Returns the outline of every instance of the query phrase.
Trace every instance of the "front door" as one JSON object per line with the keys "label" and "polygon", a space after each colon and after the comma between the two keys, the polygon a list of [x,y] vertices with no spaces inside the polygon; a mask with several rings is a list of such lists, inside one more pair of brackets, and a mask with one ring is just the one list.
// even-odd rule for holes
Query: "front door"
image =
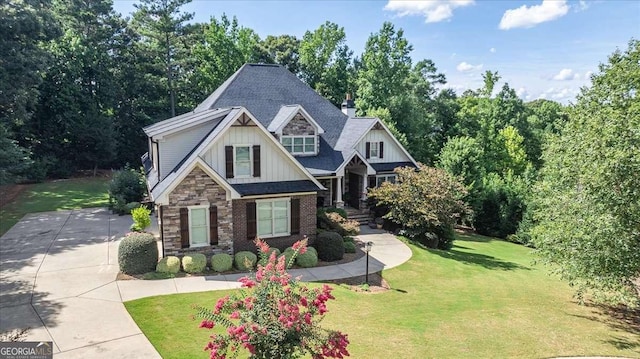
{"label": "front door", "polygon": [[361,189],[362,181],[361,176],[356,173],[349,172],[349,197],[347,202],[351,208],[359,209]]}

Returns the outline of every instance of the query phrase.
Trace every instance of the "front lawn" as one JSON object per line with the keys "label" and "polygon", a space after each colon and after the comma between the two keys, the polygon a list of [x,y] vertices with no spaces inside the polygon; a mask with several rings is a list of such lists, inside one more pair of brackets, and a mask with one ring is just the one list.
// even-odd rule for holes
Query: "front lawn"
{"label": "front lawn", "polygon": [[0,211],[0,235],[5,233],[27,213],[51,211],[80,208],[101,207],[108,205],[108,188],[109,178],[98,177],[78,178],[47,182],[30,185],[9,203],[4,203]]}
{"label": "front lawn", "polygon": [[[616,319],[603,314],[594,306],[579,306],[572,298],[572,290],[564,283],[548,275],[544,268],[532,264],[531,250],[521,246],[476,235],[459,235],[452,251],[428,250],[412,245],[413,257],[408,263],[382,273],[393,289],[375,294],[357,293],[336,285],[334,293],[337,300],[329,302],[329,311],[323,325],[348,333],[351,342],[349,349],[353,358],[538,358],[560,356],[585,356],[594,355],[640,357],[640,325],[623,317]],[[229,291],[151,297],[124,303],[130,314],[163,358],[207,358],[203,348],[212,332],[198,328],[199,321],[193,321],[192,303],[213,307],[216,300]]]}

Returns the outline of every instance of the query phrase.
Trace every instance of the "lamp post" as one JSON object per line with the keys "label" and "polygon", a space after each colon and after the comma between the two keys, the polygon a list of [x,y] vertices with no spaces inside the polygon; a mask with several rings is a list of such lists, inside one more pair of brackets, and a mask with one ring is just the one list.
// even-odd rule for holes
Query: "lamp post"
{"label": "lamp post", "polygon": [[374,242],[369,241],[365,243],[365,245],[364,249],[366,253],[366,271],[365,280],[368,285],[369,267],[369,253],[371,250],[373,243]]}

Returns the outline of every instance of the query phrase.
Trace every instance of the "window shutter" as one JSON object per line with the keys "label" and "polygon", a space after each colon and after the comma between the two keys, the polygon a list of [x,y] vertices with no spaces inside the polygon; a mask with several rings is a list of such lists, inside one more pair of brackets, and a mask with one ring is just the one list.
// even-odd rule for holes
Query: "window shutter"
{"label": "window shutter", "polygon": [[383,157],[384,150],[383,152],[384,146],[384,142],[380,141],[379,144],[379,157],[381,160],[384,156]]}
{"label": "window shutter", "polygon": [[260,150],[260,146],[258,145],[254,145],[253,148],[253,177],[260,177],[261,173],[261,165]]}
{"label": "window shutter", "polygon": [[190,246],[189,239],[189,225],[188,208],[180,208],[180,226],[181,244],[181,248],[187,248]]}
{"label": "window shutter", "polygon": [[365,156],[367,160],[368,159],[370,158],[370,142],[366,142]]}
{"label": "window shutter", "polygon": [[233,170],[234,172],[233,163],[233,146],[225,146],[225,152],[226,172],[226,178],[233,178]]}
{"label": "window shutter", "polygon": [[376,177],[374,176],[369,176],[369,188],[375,188],[376,186]]}
{"label": "window shutter", "polygon": [[256,202],[247,202],[246,205],[247,230],[247,240],[254,240],[257,235],[257,231],[256,208]]}
{"label": "window shutter", "polygon": [[210,205],[209,212],[210,240],[210,244],[213,245],[217,245],[218,243],[218,215],[217,206],[214,205]]}
{"label": "window shutter", "polygon": [[300,210],[300,199],[296,198],[291,200],[291,234],[299,234],[300,232],[300,219],[301,215]]}

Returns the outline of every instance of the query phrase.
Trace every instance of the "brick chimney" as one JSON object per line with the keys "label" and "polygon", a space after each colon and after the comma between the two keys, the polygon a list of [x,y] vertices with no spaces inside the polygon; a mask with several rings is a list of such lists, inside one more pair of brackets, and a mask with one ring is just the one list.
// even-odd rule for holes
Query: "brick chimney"
{"label": "brick chimney", "polygon": [[350,118],[356,117],[356,111],[355,102],[351,99],[351,95],[347,92],[346,97],[346,98],[342,104],[341,103],[341,108],[342,112]]}

